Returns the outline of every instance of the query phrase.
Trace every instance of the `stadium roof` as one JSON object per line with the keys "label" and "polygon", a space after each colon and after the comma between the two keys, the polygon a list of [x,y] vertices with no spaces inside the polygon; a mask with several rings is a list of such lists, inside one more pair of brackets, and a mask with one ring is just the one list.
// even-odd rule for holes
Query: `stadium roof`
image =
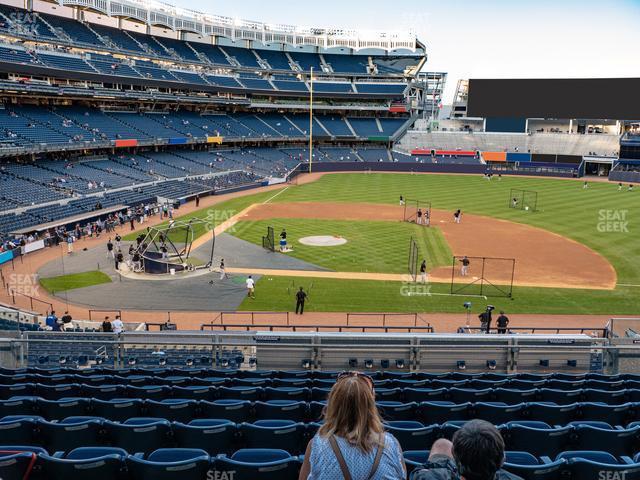
{"label": "stadium roof", "polygon": [[344,47],[356,50],[368,48],[383,49],[387,51],[402,49],[414,51],[421,48],[414,31],[379,31],[336,28],[320,28],[296,26],[281,24],[271,24],[204,13],[161,2],[146,0],[61,0],[62,5],[89,9],[109,16],[129,18],[148,24],[205,35],[223,36],[235,41],[239,40],[258,41],[264,44],[277,43],[296,45],[309,45],[325,48]]}

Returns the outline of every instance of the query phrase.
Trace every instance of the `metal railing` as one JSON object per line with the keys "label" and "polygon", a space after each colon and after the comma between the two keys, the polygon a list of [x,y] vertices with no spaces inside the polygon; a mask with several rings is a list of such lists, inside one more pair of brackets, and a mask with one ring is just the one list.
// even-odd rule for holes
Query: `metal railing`
{"label": "metal railing", "polygon": [[249,325],[245,324],[202,324],[200,330],[203,331],[261,331],[272,331],[311,332],[361,332],[363,333],[381,331],[385,333],[397,332],[414,333],[433,333],[434,329],[430,326],[404,326],[374,325],[320,325],[298,324],[276,325],[253,324]]}

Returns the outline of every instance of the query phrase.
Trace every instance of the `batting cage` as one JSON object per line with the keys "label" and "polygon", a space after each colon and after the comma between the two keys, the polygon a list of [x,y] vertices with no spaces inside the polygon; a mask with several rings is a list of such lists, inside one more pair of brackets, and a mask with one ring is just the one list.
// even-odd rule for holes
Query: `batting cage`
{"label": "batting cage", "polygon": [[451,294],[470,295],[493,297],[512,297],[513,283],[515,271],[515,258],[509,258],[453,256],[451,268]]}
{"label": "batting cage", "polygon": [[262,247],[272,252],[275,252],[275,238],[274,231],[273,227],[269,226],[268,228],[267,226],[267,235],[262,237]]}
{"label": "batting cage", "polygon": [[408,263],[408,271],[411,278],[413,282],[417,282],[419,255],[418,247],[417,243],[413,237],[411,237],[409,246]]}
{"label": "batting cage", "polygon": [[420,200],[411,200],[407,199],[404,204],[403,215],[403,221],[417,224],[425,226],[430,226],[431,220],[431,202]]}
{"label": "batting cage", "polygon": [[510,189],[509,204],[509,208],[528,211],[537,211],[538,195],[536,191],[517,189]]}

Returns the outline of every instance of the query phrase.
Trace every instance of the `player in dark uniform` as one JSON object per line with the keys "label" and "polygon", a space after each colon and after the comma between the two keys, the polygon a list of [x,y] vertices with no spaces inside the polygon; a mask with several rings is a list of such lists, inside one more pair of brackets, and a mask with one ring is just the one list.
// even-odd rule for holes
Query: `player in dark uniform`
{"label": "player in dark uniform", "polygon": [[509,318],[505,315],[504,311],[500,311],[500,315],[497,319],[497,330],[498,334],[505,334],[507,333],[507,329],[509,322]]}
{"label": "player in dark uniform", "polygon": [[421,282],[423,283],[427,283],[427,264],[426,259],[423,259],[423,260],[420,266]]}
{"label": "player in dark uniform", "polygon": [[283,229],[280,235],[280,251],[283,252],[286,250],[287,244],[287,234],[285,230],[286,229]]}
{"label": "player in dark uniform", "polygon": [[418,208],[416,218],[416,223],[421,226],[422,222],[423,213],[421,208]]}
{"label": "player in dark uniform", "polygon": [[470,265],[470,261],[467,256],[464,256],[460,261],[462,265],[461,270],[461,275],[463,276],[467,276],[468,274],[468,270]]}
{"label": "player in dark uniform", "polygon": [[300,287],[298,292],[296,292],[296,314],[298,314],[302,315],[304,311],[304,307],[305,301],[308,297],[307,293],[304,292],[303,287]]}

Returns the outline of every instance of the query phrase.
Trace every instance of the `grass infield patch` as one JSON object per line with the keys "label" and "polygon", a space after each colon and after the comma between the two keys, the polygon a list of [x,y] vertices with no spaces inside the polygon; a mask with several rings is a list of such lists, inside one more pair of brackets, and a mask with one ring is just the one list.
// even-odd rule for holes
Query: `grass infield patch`
{"label": "grass infield patch", "polygon": [[111,278],[105,273],[98,271],[89,271],[91,272],[86,272],[47,278],[42,278],[39,280],[42,287],[48,292],[53,294],[54,293],[103,284],[112,282]]}

